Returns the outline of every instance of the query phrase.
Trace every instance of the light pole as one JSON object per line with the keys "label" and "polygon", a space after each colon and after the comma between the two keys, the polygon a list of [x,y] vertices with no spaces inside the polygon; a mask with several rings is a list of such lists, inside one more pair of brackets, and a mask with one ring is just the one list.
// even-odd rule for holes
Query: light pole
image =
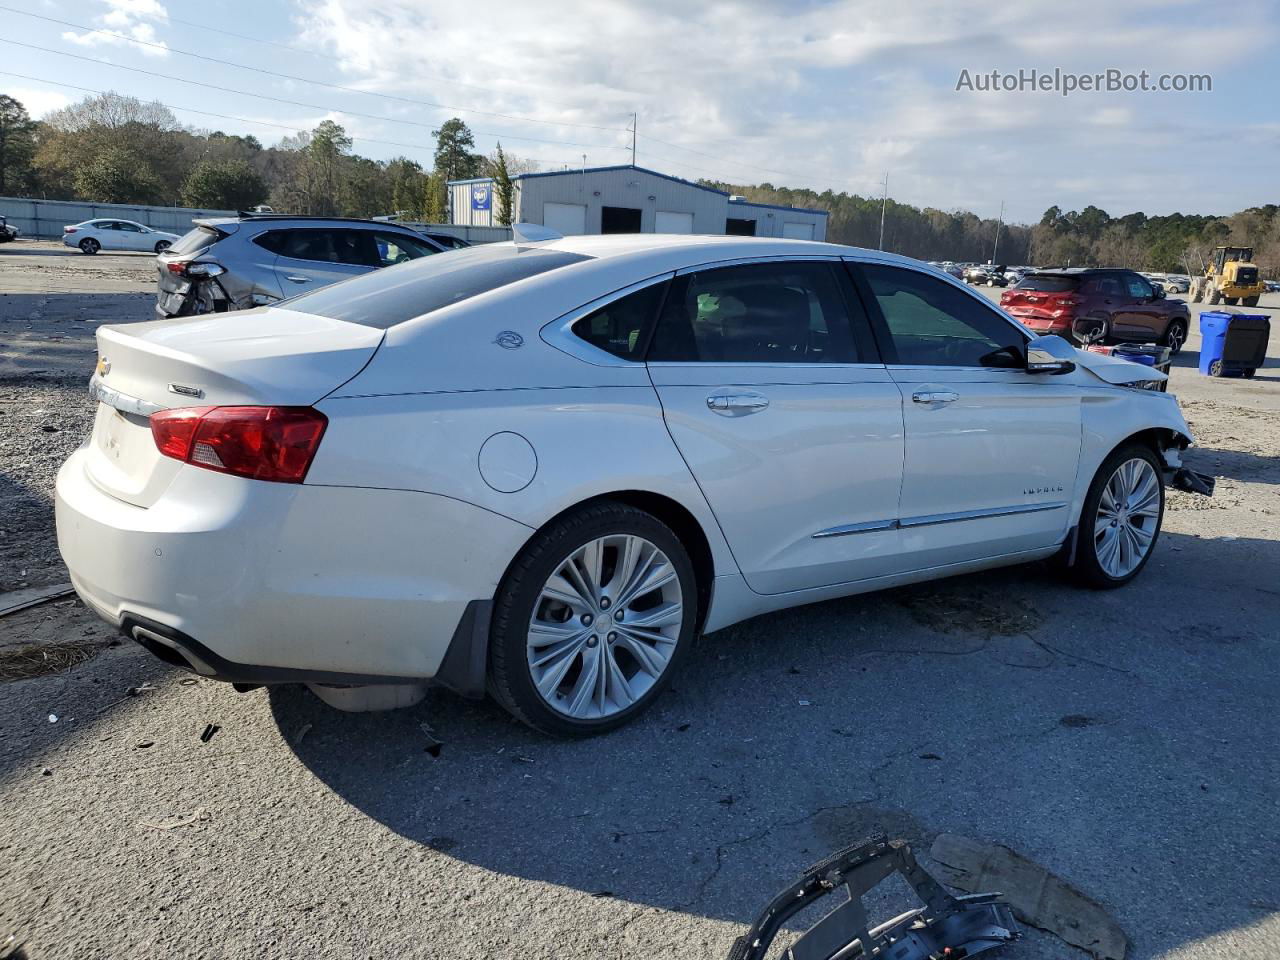
{"label": "light pole", "polygon": [[991,263],[995,266],[999,237],[1002,224],[1004,202],[1002,199],[997,225],[993,247],[993,251]]}
{"label": "light pole", "polygon": [[886,171],[883,183],[882,209],[880,225],[879,245],[878,249],[884,250],[884,237],[885,217],[887,205],[887,188],[889,176],[888,171]]}

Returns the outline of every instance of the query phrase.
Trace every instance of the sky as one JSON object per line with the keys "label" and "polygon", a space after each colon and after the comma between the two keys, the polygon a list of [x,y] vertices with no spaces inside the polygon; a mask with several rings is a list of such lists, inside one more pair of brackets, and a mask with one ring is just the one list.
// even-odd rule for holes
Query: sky
{"label": "sky", "polygon": [[[1225,213],[1280,200],[1280,2],[1238,0],[1226,16],[1206,16],[1204,3],[1179,0],[947,0],[734,0],[730,2],[585,0],[436,2],[432,0],[0,0],[0,91],[19,98],[35,117],[105,89],[163,102],[189,127],[253,134],[267,144],[329,117],[348,129],[357,152],[380,160],[404,155],[430,166],[434,128],[453,115],[465,120],[485,154],[500,140],[505,150],[549,168],[630,162],[632,113],[638,115],[637,164],[677,176],[880,195],[886,175],[893,200],[947,210],[963,209],[1016,222],[1036,222],[1051,204],[1070,210],[1094,204],[1112,214]],[[1110,69],[1133,74],[1206,74],[1213,89],[1196,92],[981,90],[978,76],[1032,70],[1089,75]]]}

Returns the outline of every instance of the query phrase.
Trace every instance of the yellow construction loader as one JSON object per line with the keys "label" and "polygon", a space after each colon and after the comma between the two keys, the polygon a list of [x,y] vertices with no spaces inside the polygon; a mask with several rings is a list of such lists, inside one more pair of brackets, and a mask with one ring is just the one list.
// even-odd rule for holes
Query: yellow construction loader
{"label": "yellow construction loader", "polygon": [[1230,305],[1256,306],[1264,288],[1258,267],[1252,261],[1253,251],[1251,247],[1220,246],[1215,248],[1214,255],[1210,263],[1205,266],[1204,276],[1193,278],[1189,294],[1192,302],[1204,302],[1215,305],[1223,301]]}

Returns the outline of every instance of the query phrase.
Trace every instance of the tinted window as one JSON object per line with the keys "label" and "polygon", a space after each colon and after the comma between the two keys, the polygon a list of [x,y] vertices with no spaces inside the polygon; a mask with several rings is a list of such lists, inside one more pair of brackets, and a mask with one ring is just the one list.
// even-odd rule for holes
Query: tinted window
{"label": "tinted window", "polygon": [[903,365],[982,366],[993,363],[984,358],[1003,347],[1025,345],[1025,339],[1010,322],[965,291],[943,280],[912,270],[865,263],[861,268],[878,303],[897,354],[897,363]]}
{"label": "tinted window", "polygon": [[209,248],[220,239],[219,233],[212,228],[200,226],[193,229],[184,235],[169,248],[169,252],[173,254],[197,254]]}
{"label": "tinted window", "polygon": [[1025,277],[1018,282],[1016,289],[1036,292],[1053,293],[1070,292],[1076,290],[1079,284],[1079,279],[1072,276],[1053,275],[1046,274],[1044,275],[1030,275]]}
{"label": "tinted window", "polygon": [[1142,277],[1136,274],[1129,274],[1124,276],[1127,285],[1128,293],[1131,297],[1140,299],[1152,297],[1154,291],[1149,281]]}
{"label": "tinted window", "polygon": [[395,270],[377,271],[349,279],[294,298],[287,303],[290,308],[332,318],[384,329],[409,319],[524,279],[592,258],[571,252],[508,244],[490,244],[470,247],[441,256],[422,257]]}
{"label": "tinted window", "polygon": [[644,330],[653,319],[661,305],[667,284],[660,282],[614,301],[577,321],[572,328],[575,335],[601,349],[623,359],[638,360],[642,358]]}
{"label": "tinted window", "polygon": [[129,222],[122,222],[117,223],[117,229],[128,232],[133,232],[138,233],[142,232],[141,228],[139,225]]}
{"label": "tinted window", "polygon": [[711,269],[676,278],[657,327],[649,355],[649,360],[727,363],[785,363],[856,362],[857,358],[851,335],[849,309],[832,264],[824,262],[775,262]]}
{"label": "tinted window", "polygon": [[439,252],[435,247],[424,241],[420,241],[401,233],[376,231],[373,235],[375,242],[378,261],[377,265],[383,267],[393,265]]}
{"label": "tinted window", "polygon": [[322,262],[343,262],[338,254],[341,246],[337,241],[337,235],[347,231],[323,229],[298,229],[282,231],[278,253],[286,258]]}
{"label": "tinted window", "polygon": [[268,250],[273,253],[280,254],[284,248],[287,239],[289,231],[281,230],[272,230],[253,238],[254,243]]}
{"label": "tinted window", "polygon": [[1103,275],[1098,277],[1095,288],[1097,293],[1103,296],[1118,296],[1122,295],[1123,291],[1120,281],[1115,275]]}

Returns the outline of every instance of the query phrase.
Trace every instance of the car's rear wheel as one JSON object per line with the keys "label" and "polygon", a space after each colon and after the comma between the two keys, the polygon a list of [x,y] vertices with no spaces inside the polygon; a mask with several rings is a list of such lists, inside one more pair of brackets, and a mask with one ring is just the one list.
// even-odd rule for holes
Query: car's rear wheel
{"label": "car's rear wheel", "polygon": [[1178,355],[1185,343],[1187,334],[1186,326],[1180,319],[1171,321],[1161,344],[1169,348],[1171,355]]}
{"label": "car's rear wheel", "polygon": [[154,253],[159,254],[166,250],[171,246],[171,242],[166,240],[161,240],[156,243],[154,247]]}
{"label": "car's rear wheel", "polygon": [[1238,300],[1239,299],[1235,297],[1225,296],[1221,299],[1227,304],[1233,306],[1237,304]]}
{"label": "car's rear wheel", "polygon": [[1253,296],[1242,298],[1241,302],[1243,305],[1251,307],[1257,306],[1259,301],[1259,295],[1253,295]]}
{"label": "car's rear wheel", "polygon": [[1151,556],[1161,529],[1165,498],[1159,463],[1154,452],[1142,444],[1129,444],[1111,454],[1100,468],[1085,499],[1080,519],[1075,562],[1076,573],[1088,585],[1098,588],[1111,588],[1123,585],[1137,576]]}
{"label": "car's rear wheel", "polygon": [[518,719],[544,732],[566,736],[588,736],[615,728],[643,712],[664,689],[692,643],[696,623],[697,589],[692,562],[676,535],[655,516],[623,504],[604,501],[558,519],[534,537],[506,575],[495,600],[490,643],[490,687],[497,700]]}
{"label": "car's rear wheel", "polygon": [[88,255],[93,255],[99,252],[101,245],[96,239],[89,237],[81,240],[78,245],[82,252]]}

